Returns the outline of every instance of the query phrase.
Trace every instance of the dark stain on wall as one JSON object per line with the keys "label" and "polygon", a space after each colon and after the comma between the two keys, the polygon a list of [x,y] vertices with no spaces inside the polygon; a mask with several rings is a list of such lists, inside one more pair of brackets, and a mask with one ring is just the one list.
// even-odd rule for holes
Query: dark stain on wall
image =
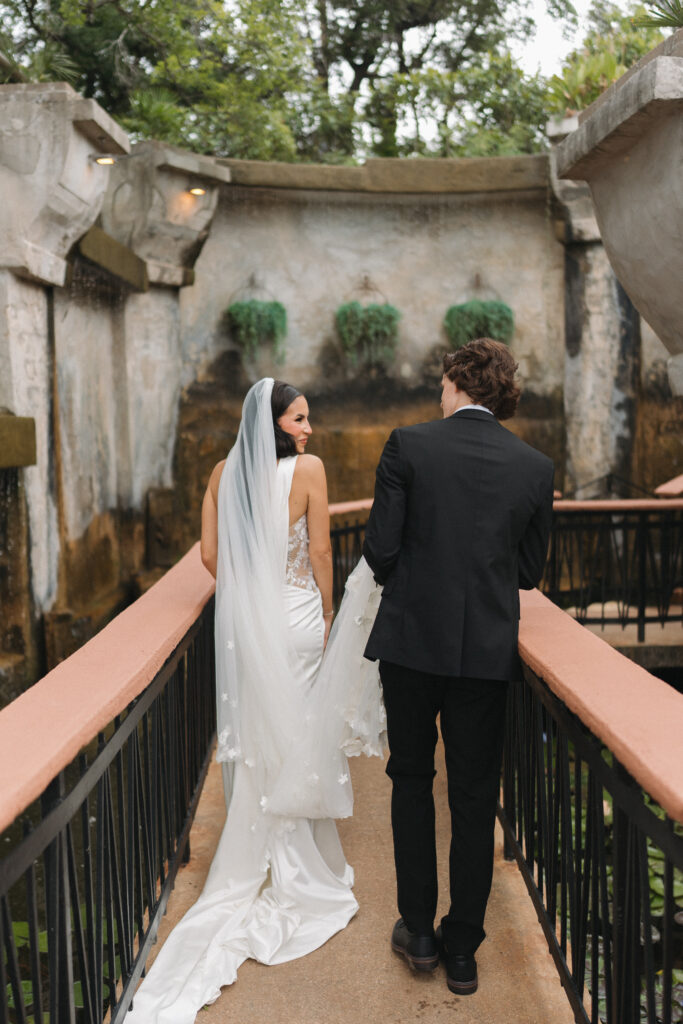
{"label": "dark stain on wall", "polygon": [[567,245],[565,249],[565,343],[567,355],[573,358],[580,353],[584,322],[584,291],[585,273],[581,255],[583,247]]}

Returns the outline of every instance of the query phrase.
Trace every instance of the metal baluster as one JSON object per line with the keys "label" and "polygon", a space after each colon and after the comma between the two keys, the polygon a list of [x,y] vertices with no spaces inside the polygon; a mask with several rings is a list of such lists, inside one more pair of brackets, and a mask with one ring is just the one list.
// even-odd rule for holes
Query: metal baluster
{"label": "metal baluster", "polygon": [[[634,853],[633,828],[626,811],[614,804],[613,894],[613,964],[614,1024],[639,1024],[640,1011],[639,988],[639,967],[638,963],[640,914],[636,912],[638,904],[638,895],[635,889],[637,874]],[[634,793],[640,791],[628,773],[615,759],[615,772],[617,777],[632,787]]]}
{"label": "metal baluster", "polygon": [[641,907],[640,921],[641,925],[641,943],[644,952],[643,963],[644,968],[647,1015],[647,1024],[656,1024],[654,979],[655,975],[652,933],[652,920],[650,908],[649,891],[648,856],[646,837],[638,829],[636,838],[635,849],[638,865],[638,884]]}
{"label": "metal baluster", "polygon": [[[675,907],[674,898],[674,874],[673,865],[670,859],[666,856],[664,870],[664,916],[662,930],[663,956],[662,971],[662,1005],[661,1016],[663,1024],[672,1024],[673,980],[673,916]],[[668,831],[672,837],[674,833],[673,822],[667,818]]]}
{"label": "metal baluster", "polygon": [[542,895],[545,884],[546,892],[546,905],[548,901],[548,894],[549,832],[549,819],[546,795],[544,762],[545,750],[543,720],[543,708],[541,703],[537,698],[534,702],[535,715],[534,720],[535,753],[534,762],[535,766],[538,804],[537,859],[538,878],[537,885]]}
{"label": "metal baluster", "polygon": [[[40,959],[40,938],[38,918],[37,893],[35,863],[32,861],[26,873],[26,897],[29,940],[29,949],[33,1004],[32,1005],[32,1013],[34,1024],[43,1024],[43,996],[42,975]],[[24,837],[25,839],[32,833],[30,824],[27,820],[24,824]]]}
{"label": "metal baluster", "polygon": [[7,957],[7,965],[15,1010],[15,1014],[18,1019],[18,1024],[27,1024],[28,1019],[24,1000],[21,977],[14,938],[11,918],[7,899],[4,894],[0,899],[0,946],[4,945]]}
{"label": "metal baluster", "polygon": [[89,1020],[97,1024],[97,1017],[92,1003],[89,964],[86,949],[86,942],[81,913],[72,831],[71,824],[67,823],[65,831],[65,844],[68,867],[71,899],[71,911],[76,943],[76,952],[78,961],[84,1012]]}
{"label": "metal baluster", "polygon": [[[95,971],[94,986],[97,1007],[100,1014],[104,1012],[105,1001],[104,988],[104,942],[103,925],[104,903],[104,848],[105,838],[104,789],[104,778],[100,777],[97,786],[96,814],[95,900],[94,907],[95,929]],[[101,732],[98,739],[98,756],[102,752],[104,745],[104,738]]]}
{"label": "metal baluster", "polygon": [[[117,889],[121,905],[120,933],[118,937],[118,945],[120,950],[122,973],[126,973],[133,958],[133,951],[132,928],[129,923],[131,915],[129,904],[129,892],[128,873],[129,869],[128,842],[128,831],[126,827],[126,796],[127,788],[124,782],[123,760],[125,752],[121,748],[116,756],[114,764],[117,799],[116,811],[118,820],[118,842],[121,853],[116,859],[117,873],[120,877]],[[119,716],[115,720],[115,730],[119,729],[122,720]]]}
{"label": "metal baluster", "polygon": [[116,983],[117,979],[116,962],[116,942],[114,912],[113,860],[116,852],[112,843],[111,824],[113,815],[109,769],[103,774],[103,811],[104,825],[103,829],[104,843],[104,908],[107,926],[106,945],[108,968],[108,975],[103,977],[103,981],[107,984],[109,992],[104,1001],[105,1006],[113,1010],[116,1004]]}
{"label": "metal baluster", "polygon": [[7,982],[5,968],[5,954],[4,929],[0,927],[0,1020],[1,1024],[9,1021],[9,1006],[7,992]]}
{"label": "metal baluster", "polygon": [[[45,872],[48,948],[50,971],[50,1021],[57,1021],[61,1024],[75,1024],[75,1012],[73,986],[73,972],[69,910],[70,906],[68,872],[64,844],[64,834],[60,832],[45,850]],[[60,803],[65,794],[65,781],[63,771],[46,789],[41,800],[44,816]]]}
{"label": "metal baluster", "polygon": [[647,544],[647,517],[645,513],[639,513],[637,519],[638,578],[638,629],[637,633],[639,642],[644,642],[645,636],[646,596],[647,585],[646,578],[647,566],[646,562]]}
{"label": "metal baluster", "polygon": [[585,880],[583,863],[584,851],[584,843],[582,833],[583,779],[581,758],[574,748],[574,819],[573,823],[574,843],[573,869],[574,873],[574,886],[571,902],[572,923],[571,927],[572,975],[581,993],[585,990],[586,929],[586,916],[583,910],[583,893],[585,889]]}
{"label": "metal baluster", "polygon": [[[571,832],[571,800],[568,745],[566,735],[558,730],[556,745],[557,778],[556,787],[558,795],[558,820],[557,827],[560,834],[560,899],[561,949],[566,959],[568,951],[568,932],[573,932],[573,926],[571,910],[574,890],[574,845]],[[574,965],[572,957],[572,969]]]}
{"label": "metal baluster", "polygon": [[614,1021],[612,991],[613,935],[610,920],[610,910],[607,873],[607,845],[603,803],[603,794],[600,790],[600,800],[596,822],[596,844],[598,852],[598,862],[597,867],[599,879],[600,909],[600,930],[602,937],[603,961],[603,973],[605,985],[606,1016],[608,1021]]}

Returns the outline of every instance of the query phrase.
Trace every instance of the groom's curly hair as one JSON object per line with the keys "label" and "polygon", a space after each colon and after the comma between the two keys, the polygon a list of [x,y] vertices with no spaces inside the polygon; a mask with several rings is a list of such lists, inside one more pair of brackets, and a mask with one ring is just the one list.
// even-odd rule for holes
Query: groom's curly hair
{"label": "groom's curly hair", "polygon": [[470,397],[473,403],[485,406],[500,420],[511,418],[515,412],[522,391],[514,377],[518,366],[506,345],[489,338],[479,338],[468,343],[453,353],[447,353],[443,358],[443,373]]}

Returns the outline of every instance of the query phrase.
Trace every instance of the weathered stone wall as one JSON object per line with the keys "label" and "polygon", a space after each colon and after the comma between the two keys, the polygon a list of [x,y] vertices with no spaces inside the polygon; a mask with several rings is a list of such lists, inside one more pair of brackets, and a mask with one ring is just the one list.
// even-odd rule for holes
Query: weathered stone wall
{"label": "weathered stone wall", "polygon": [[[321,179],[311,175],[311,169],[289,168],[285,188],[265,187],[273,180],[269,165],[230,163],[235,184],[224,187],[211,234],[197,262],[195,285],[181,290],[181,331],[186,389],[181,406],[175,476],[181,490],[187,540],[196,525],[197,503],[211,467],[231,442],[239,415],[239,401],[250,382],[265,374],[283,377],[305,390],[311,404],[314,432],[310,449],[325,458],[332,500],[371,495],[377,458],[392,426],[439,416],[440,354],[450,348],[442,321],[448,306],[476,297],[506,301],[516,315],[512,346],[526,388],[518,419],[510,426],[557,459],[560,480],[564,461],[563,383],[564,379],[564,247],[557,241],[549,211],[544,158],[523,161],[480,161],[476,178],[453,179],[451,160],[435,168],[427,161],[423,181],[395,179],[393,160],[373,169],[373,192],[356,176],[357,191],[347,191],[354,169],[326,169]],[[363,302],[390,302],[401,311],[397,355],[386,376],[354,371],[343,359],[333,317],[339,305],[353,299]],[[225,325],[225,310],[232,301],[251,297],[281,301],[288,312],[287,359],[279,366],[267,350],[252,362],[244,362]],[[409,194],[396,191],[407,184],[417,190]]]}
{"label": "weathered stone wall", "polygon": [[229,186],[223,189],[221,204],[209,238],[198,261],[195,286],[183,290],[181,302],[187,370],[194,364],[199,372],[231,344],[221,318],[230,302],[243,297],[274,298],[284,303],[288,314],[287,362],[280,369],[267,359],[247,370],[254,377],[266,369],[279,370],[307,388],[334,390],[340,379],[328,379],[324,358],[339,348],[333,321],[336,308],[345,301],[387,301],[401,310],[398,353],[390,374],[409,387],[424,383],[423,362],[434,345],[448,346],[442,320],[448,306],[474,298],[498,298],[512,307],[516,325],[512,345],[528,390],[537,396],[559,396],[563,380],[563,248],[555,239],[547,208],[547,188],[519,188],[496,192],[401,195],[264,189]]}
{"label": "weathered stone wall", "polygon": [[[147,566],[145,506],[149,489],[171,485],[178,400],[183,372],[179,340],[179,287],[192,280],[192,264],[201,248],[217,202],[217,183],[229,181],[229,171],[201,158],[153,145],[141,146],[135,160],[109,181],[110,171],[93,163],[99,152],[124,155],[129,147],[125,134],[92,100],[85,101],[67,85],[0,86],[0,181],[3,199],[0,210],[0,411],[4,414],[0,445],[15,417],[28,417],[36,438],[34,466],[0,451],[0,703],[12,698],[20,687],[85,641],[133,597]],[[132,230],[120,202],[103,206],[108,183],[119,200],[131,186],[126,169],[130,165],[135,182],[141,170],[147,186],[135,197],[148,207],[146,216],[133,204],[132,238],[116,238]],[[200,176],[204,187],[201,199],[189,192]],[[111,234],[94,225],[101,212]]]}
{"label": "weathered stone wall", "polygon": [[0,404],[15,415],[34,417],[36,428],[37,464],[22,470],[27,503],[30,534],[30,571],[33,597],[39,609],[50,607],[56,598],[60,541],[58,530],[54,467],[54,448],[52,432],[52,363],[48,335],[48,293],[39,283],[23,280],[6,271],[0,270]]}

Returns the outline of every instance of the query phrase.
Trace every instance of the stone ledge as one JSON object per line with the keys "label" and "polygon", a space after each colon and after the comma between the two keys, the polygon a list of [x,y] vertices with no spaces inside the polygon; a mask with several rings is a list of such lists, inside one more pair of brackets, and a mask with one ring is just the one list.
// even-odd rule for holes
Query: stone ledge
{"label": "stone ledge", "polygon": [[130,144],[127,135],[114,119],[93,99],[83,98],[72,86],[65,82],[51,82],[47,83],[30,83],[0,85],[0,99],[23,94],[40,103],[52,104],[57,103],[68,103],[70,107],[69,116],[75,127],[92,142],[93,146],[100,152],[119,154],[127,154],[130,150]]}
{"label": "stone ledge", "polygon": [[649,63],[661,56],[683,57],[683,28],[675,32],[670,36],[664,39],[660,44],[644,55],[615,82],[610,85],[592,104],[577,114],[578,123],[581,124],[595,113],[601,106],[610,101],[614,92]]}
{"label": "stone ledge", "polygon": [[36,436],[35,419],[28,417],[23,417],[0,413],[0,469],[31,466],[36,464]]}
{"label": "stone ledge", "polygon": [[230,168],[233,185],[287,189],[383,193],[467,193],[544,190],[549,187],[549,156],[544,154],[530,156],[448,159],[372,159],[358,167],[298,164],[245,160],[220,159],[216,162]]}
{"label": "stone ledge", "polygon": [[168,148],[163,148],[156,155],[156,164],[159,168],[182,172],[194,176],[215,182],[227,184],[232,180],[229,168],[222,165],[212,158],[198,155],[191,152],[183,152]]}
{"label": "stone ledge", "polygon": [[136,290],[143,292],[149,289],[149,281],[146,263],[130,249],[113,238],[100,228],[92,227],[78,243],[79,252],[87,259],[101,267]]}
{"label": "stone ledge", "polygon": [[581,122],[578,129],[557,146],[557,170],[559,177],[591,181],[593,175],[616,157],[624,157],[642,134],[643,126],[650,130],[653,124],[675,112],[683,112],[683,57],[660,56],[648,62],[626,81],[620,80],[620,89],[614,91]]}

